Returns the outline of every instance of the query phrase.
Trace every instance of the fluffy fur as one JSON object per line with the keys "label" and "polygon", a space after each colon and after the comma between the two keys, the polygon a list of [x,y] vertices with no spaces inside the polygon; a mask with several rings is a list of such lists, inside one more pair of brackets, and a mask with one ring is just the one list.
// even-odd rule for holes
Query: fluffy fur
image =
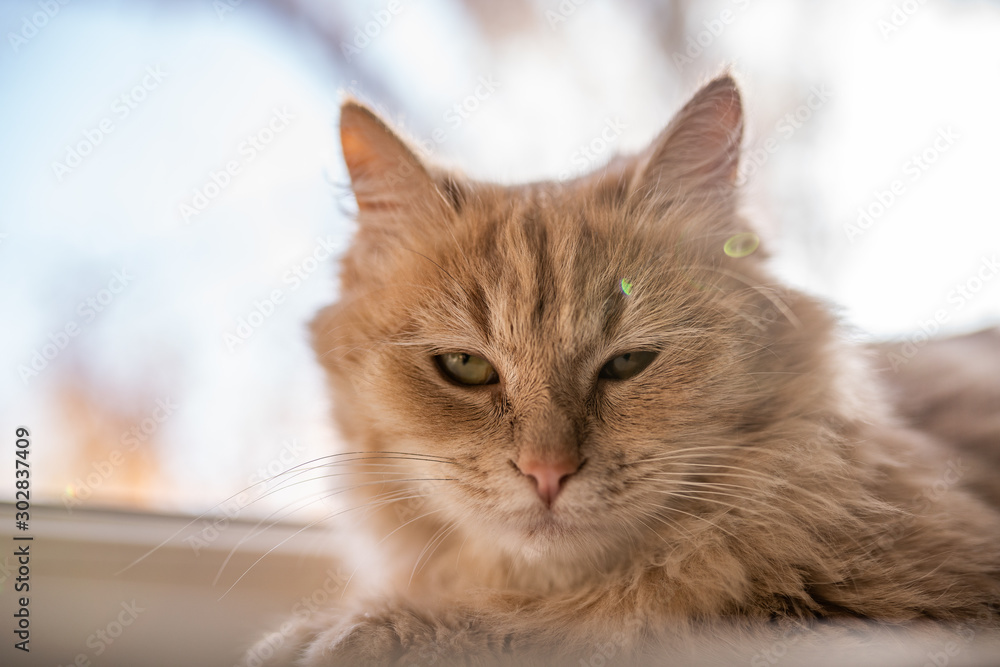
{"label": "fluffy fur", "polygon": [[[507,186],[475,182],[425,163],[368,108],[351,99],[342,106],[341,139],[359,209],[357,235],[342,264],[342,294],[311,325],[317,354],[329,377],[336,420],[353,453],[329,457],[330,471],[350,474],[354,505],[365,508],[364,528],[379,541],[380,565],[371,582],[351,584],[338,607],[285,625],[274,664],[325,665],[526,662],[656,659],[693,643],[699,629],[725,626],[740,638],[792,622],[813,627],[824,619],[865,619],[895,625],[930,619],[976,628],[997,626],[1000,597],[1000,514],[975,456],[1000,457],[995,402],[970,418],[994,418],[974,446],[949,447],[949,426],[918,432],[894,412],[877,352],[848,345],[825,304],[778,283],[767,271],[764,249],[740,258],[723,252],[727,239],[751,230],[740,214],[736,178],[743,119],[739,91],[728,75],[705,85],[646,150],[571,182]],[[514,462],[526,454],[575,456],[584,462],[549,509]],[[469,388],[446,380],[433,356],[457,350],[489,359],[501,381]],[[657,350],[653,364],[628,381],[600,380],[597,373],[610,358],[635,350]],[[932,344],[907,367],[914,374],[931,355]]]}

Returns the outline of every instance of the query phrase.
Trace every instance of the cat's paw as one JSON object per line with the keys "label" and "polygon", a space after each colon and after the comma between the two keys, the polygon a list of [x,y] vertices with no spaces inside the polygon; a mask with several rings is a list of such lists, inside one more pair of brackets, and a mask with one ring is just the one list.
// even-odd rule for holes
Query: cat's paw
{"label": "cat's paw", "polygon": [[427,619],[419,617],[414,613],[403,609],[388,609],[377,612],[371,612],[355,615],[339,626],[319,635],[306,650],[304,664],[311,666],[337,666],[398,665],[402,666],[434,664],[437,660],[436,639],[443,630]]}
{"label": "cat's paw", "polygon": [[521,644],[513,635],[485,627],[481,620],[455,609],[438,613],[401,607],[385,607],[378,611],[371,611],[351,616],[344,622],[314,637],[302,654],[301,664],[310,667],[371,666],[420,667],[439,667],[455,665],[548,665],[552,662],[533,662],[514,657],[513,653]]}

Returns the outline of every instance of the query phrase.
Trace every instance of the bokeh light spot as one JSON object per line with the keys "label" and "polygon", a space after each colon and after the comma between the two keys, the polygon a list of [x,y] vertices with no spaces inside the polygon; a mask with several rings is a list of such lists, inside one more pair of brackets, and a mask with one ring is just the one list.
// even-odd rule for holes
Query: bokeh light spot
{"label": "bokeh light spot", "polygon": [[759,238],[756,234],[749,232],[744,232],[731,237],[724,243],[724,250],[725,254],[731,257],[738,258],[746,257],[754,252],[758,247],[760,242]]}

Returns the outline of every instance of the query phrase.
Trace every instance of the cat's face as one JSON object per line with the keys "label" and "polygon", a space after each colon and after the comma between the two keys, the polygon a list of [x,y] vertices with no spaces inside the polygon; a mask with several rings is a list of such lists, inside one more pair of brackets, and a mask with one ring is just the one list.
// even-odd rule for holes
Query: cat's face
{"label": "cat's face", "polygon": [[700,530],[699,521],[752,492],[754,482],[715,476],[717,465],[748,465],[738,448],[782,410],[783,380],[773,378],[809,355],[787,349],[776,362],[775,350],[793,327],[783,315],[762,318],[785,304],[768,290],[749,234],[736,214],[733,187],[741,122],[738,92],[725,77],[705,87],[646,152],[575,183],[505,187],[468,182],[426,167],[363,106],[345,104],[342,126],[345,154],[359,204],[359,233],[344,265],[342,298],[314,322],[317,350],[332,376],[338,413],[347,436],[370,450],[420,455],[363,471],[390,479],[418,479],[409,486],[428,496],[434,511],[478,539],[493,540],[514,552],[592,558],[658,534]]}

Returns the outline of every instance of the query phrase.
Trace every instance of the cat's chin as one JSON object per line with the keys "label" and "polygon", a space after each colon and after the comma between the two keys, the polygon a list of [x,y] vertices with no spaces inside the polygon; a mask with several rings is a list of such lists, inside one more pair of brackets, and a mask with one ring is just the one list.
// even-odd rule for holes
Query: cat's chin
{"label": "cat's chin", "polygon": [[578,533],[569,529],[555,525],[536,526],[509,530],[501,539],[502,545],[508,553],[516,555],[529,561],[556,556],[568,551],[567,544],[577,542]]}
{"label": "cat's chin", "polygon": [[553,512],[545,511],[515,518],[506,523],[495,535],[499,536],[501,544],[508,552],[530,560],[536,558],[569,557],[576,558],[580,556],[581,544],[594,544],[600,540],[585,526],[579,525],[572,520]]}

